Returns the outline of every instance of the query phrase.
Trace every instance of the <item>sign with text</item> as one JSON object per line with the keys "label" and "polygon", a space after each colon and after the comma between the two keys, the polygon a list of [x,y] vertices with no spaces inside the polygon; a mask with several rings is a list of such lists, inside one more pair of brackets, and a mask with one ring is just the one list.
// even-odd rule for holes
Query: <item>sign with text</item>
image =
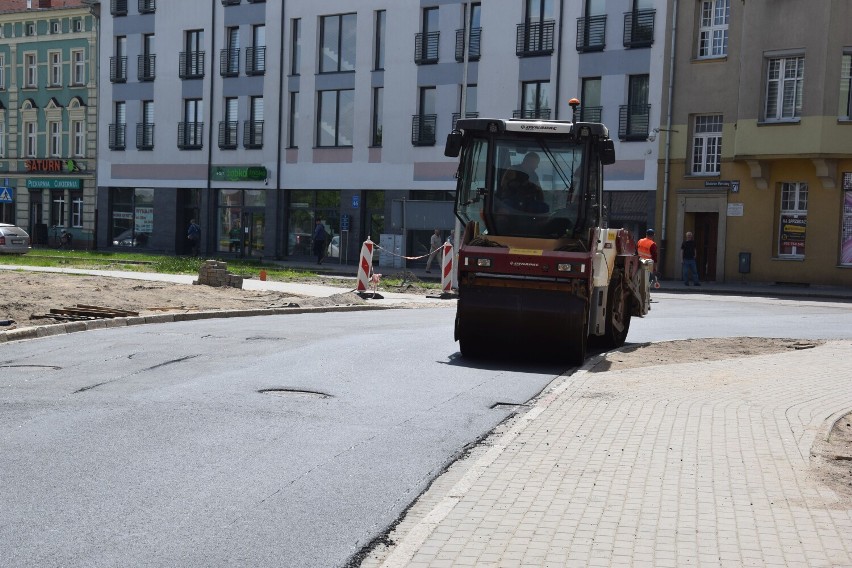
{"label": "sign with text", "polygon": [[727,208],[727,217],[742,217],[744,214],[744,203],[728,203]]}
{"label": "sign with text", "polygon": [[780,220],[780,229],[779,254],[804,255],[805,249],[807,220],[807,216],[803,215],[782,214]]}
{"label": "sign with text", "polygon": [[63,189],[78,190],[82,188],[82,180],[78,179],[44,179],[32,178],[26,180],[26,185],[27,189]]}
{"label": "sign with text", "polygon": [[211,177],[213,181],[265,181],[268,177],[268,172],[266,168],[262,166],[213,166],[211,169]]}
{"label": "sign with text", "polygon": [[61,159],[30,159],[24,161],[24,169],[28,172],[61,172],[72,173],[82,171],[81,166],[76,160],[70,159],[65,160]]}

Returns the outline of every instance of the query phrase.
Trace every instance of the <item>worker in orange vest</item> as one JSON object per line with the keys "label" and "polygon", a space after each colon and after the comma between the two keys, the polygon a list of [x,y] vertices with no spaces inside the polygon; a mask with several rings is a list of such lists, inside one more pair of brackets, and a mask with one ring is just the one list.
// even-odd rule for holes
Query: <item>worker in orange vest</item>
{"label": "worker in orange vest", "polygon": [[653,241],[655,233],[654,229],[648,229],[646,232],[646,236],[638,241],[637,247],[640,258],[652,260],[653,264],[652,274],[655,286],[655,287],[659,287],[659,283],[656,269],[658,261],[658,247],[654,240]]}

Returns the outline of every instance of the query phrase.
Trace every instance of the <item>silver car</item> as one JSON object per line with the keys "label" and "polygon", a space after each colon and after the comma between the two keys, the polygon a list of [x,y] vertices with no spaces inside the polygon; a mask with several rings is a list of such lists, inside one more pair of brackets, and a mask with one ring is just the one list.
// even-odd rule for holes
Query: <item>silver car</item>
{"label": "silver car", "polygon": [[24,254],[29,251],[30,241],[30,237],[26,231],[14,225],[4,223],[0,223],[0,253],[19,254]]}

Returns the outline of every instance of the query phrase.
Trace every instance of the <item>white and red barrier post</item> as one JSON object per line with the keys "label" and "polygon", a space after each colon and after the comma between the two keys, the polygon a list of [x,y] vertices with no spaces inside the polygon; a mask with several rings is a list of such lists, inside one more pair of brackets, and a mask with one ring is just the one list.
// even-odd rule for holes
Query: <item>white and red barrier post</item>
{"label": "white and red barrier post", "polygon": [[359,261],[358,273],[357,292],[367,292],[370,281],[373,263],[373,252],[375,244],[370,239],[368,235],[368,239],[363,243]]}
{"label": "white and red barrier post", "polygon": [[454,268],[453,266],[454,260],[454,246],[448,242],[443,244],[442,259],[441,286],[442,293],[451,293],[452,289]]}

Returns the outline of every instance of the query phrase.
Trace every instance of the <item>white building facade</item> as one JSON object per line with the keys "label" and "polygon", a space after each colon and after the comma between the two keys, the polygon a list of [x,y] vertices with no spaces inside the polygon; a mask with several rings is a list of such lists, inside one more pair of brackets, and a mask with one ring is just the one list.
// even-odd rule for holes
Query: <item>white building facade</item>
{"label": "white building facade", "polygon": [[429,237],[436,227],[446,236],[453,227],[454,160],[443,157],[444,141],[460,114],[463,97],[467,115],[571,120],[570,98],[582,98],[582,119],[604,121],[617,141],[618,163],[607,170],[608,207],[612,223],[642,231],[652,221],[658,159],[653,126],[660,124],[665,8],[663,0],[492,0],[472,3],[455,0],[264,1],[234,0],[112,0],[102,8],[100,73],[101,91],[98,174],[99,243],[103,246],[131,246],[177,253],[187,252],[186,227],[193,217],[201,224],[203,255],[279,258],[309,256],[315,220],[320,219],[339,245],[332,251],[341,262],[355,262],[362,240],[395,234],[399,254],[416,258],[428,252]]}

